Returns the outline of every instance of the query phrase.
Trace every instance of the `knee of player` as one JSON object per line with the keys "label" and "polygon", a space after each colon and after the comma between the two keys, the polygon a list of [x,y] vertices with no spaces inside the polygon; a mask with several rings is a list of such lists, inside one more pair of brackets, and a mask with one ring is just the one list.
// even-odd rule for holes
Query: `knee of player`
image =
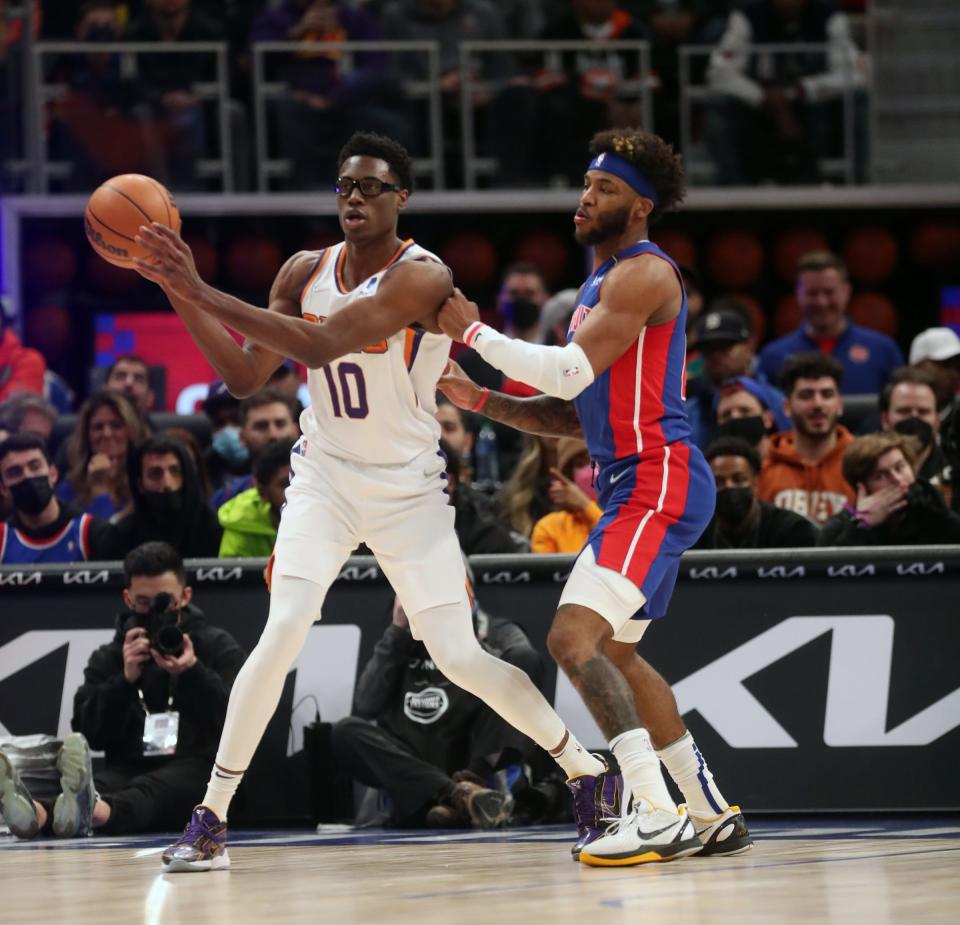
{"label": "knee of player", "polygon": [[455,646],[431,646],[427,644],[428,651],[433,661],[442,674],[459,686],[466,688],[470,688],[470,680],[473,676],[478,659],[483,657],[484,653],[479,644],[474,639],[474,645],[467,644]]}
{"label": "knee of player", "polygon": [[554,620],[547,637],[547,648],[551,655],[564,670],[578,667],[602,651],[605,636],[610,634],[609,626],[603,626],[579,617],[571,608],[562,607]]}

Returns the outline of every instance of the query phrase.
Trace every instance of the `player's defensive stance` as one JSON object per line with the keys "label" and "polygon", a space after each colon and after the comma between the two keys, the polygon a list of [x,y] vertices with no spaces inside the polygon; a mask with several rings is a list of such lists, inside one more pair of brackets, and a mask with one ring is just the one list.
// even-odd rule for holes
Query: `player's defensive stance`
{"label": "player's defensive stance", "polygon": [[[161,856],[167,871],[227,868],[226,825],[229,804],[279,699],[285,677],[320,614],[325,595],[351,552],[363,541],[372,549],[408,616],[414,636],[425,643],[438,669],[552,754],[568,775],[597,793],[616,790],[618,776],[607,774],[605,764],[582,748],[525,673],[485,652],[474,637],[463,562],[444,485],[445,463],[438,450],[439,426],[434,419],[436,386],[449,355],[450,341],[436,326],[436,312],[453,290],[449,271],[432,253],[397,236],[398,215],[413,188],[409,156],[400,145],[379,136],[357,133],[340,153],[336,195],[343,242],[318,253],[298,253],[285,263],[272,286],[268,311],[257,308],[207,286],[198,276],[190,249],[172,230],[161,226],[141,227],[139,239],[154,257],[137,263],[138,272],[161,286],[198,344],[235,395],[248,395],[261,387],[286,356],[306,365],[312,402],[300,421],[303,435],[291,454],[292,477],[274,551],[269,615],[261,637],[233,685],[219,749],[206,794],[193,813],[183,837]],[[602,808],[595,802],[580,809],[579,826],[598,830]],[[248,336],[240,347],[223,325]]]}
{"label": "player's defensive stance", "polygon": [[[606,736],[633,797],[633,811],[602,834],[586,833],[580,843],[580,861],[604,867],[667,860],[691,854],[733,854],[752,845],[740,808],[728,804],[682,720],[669,685],[635,651],[650,621],[664,616],[675,584],[682,552],[694,544],[713,514],[715,491],[713,475],[698,449],[692,445],[684,404],[686,298],[679,269],[647,236],[649,223],[684,197],[682,160],[658,136],[627,128],[598,134],[591,143],[591,160],[574,220],[578,242],[594,246],[593,272],[582,286],[565,347],[549,347],[513,340],[480,323],[477,307],[456,290],[439,315],[440,327],[510,377],[536,387],[545,395],[522,400],[479,388],[452,362],[439,387],[458,405],[534,434],[584,437],[597,465],[598,501],[604,513],[579,556],[566,585],[548,639],[549,650],[572,681]],[[661,760],[687,800],[678,810],[667,790],[660,767]]]}

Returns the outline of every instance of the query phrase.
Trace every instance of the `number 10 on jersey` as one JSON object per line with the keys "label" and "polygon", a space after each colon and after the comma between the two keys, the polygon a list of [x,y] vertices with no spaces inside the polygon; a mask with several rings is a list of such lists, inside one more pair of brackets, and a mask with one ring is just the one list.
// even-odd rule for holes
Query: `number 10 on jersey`
{"label": "number 10 on jersey", "polygon": [[324,366],[323,371],[330,393],[334,416],[340,418],[344,416],[353,419],[365,419],[369,412],[365,380],[362,368],[357,364],[349,362],[336,363],[335,373],[331,365]]}

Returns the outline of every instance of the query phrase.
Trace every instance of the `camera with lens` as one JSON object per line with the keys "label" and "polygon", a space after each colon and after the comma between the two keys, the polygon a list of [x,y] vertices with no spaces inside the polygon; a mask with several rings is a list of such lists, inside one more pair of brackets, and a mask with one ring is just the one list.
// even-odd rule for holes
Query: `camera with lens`
{"label": "camera with lens", "polygon": [[162,655],[178,657],[182,654],[184,633],[178,625],[179,611],[169,609],[173,597],[169,593],[161,592],[154,596],[147,611],[143,613],[130,612],[124,623],[124,633],[138,626],[145,629],[150,646]]}

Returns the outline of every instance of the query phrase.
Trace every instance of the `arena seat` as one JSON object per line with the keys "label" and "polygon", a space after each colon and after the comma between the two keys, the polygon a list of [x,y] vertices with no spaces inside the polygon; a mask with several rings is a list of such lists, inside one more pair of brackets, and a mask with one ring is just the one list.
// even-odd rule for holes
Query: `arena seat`
{"label": "arena seat", "polygon": [[876,394],[852,394],[843,396],[843,412],[840,423],[854,434],[860,433],[861,425],[878,416],[879,399]]}

